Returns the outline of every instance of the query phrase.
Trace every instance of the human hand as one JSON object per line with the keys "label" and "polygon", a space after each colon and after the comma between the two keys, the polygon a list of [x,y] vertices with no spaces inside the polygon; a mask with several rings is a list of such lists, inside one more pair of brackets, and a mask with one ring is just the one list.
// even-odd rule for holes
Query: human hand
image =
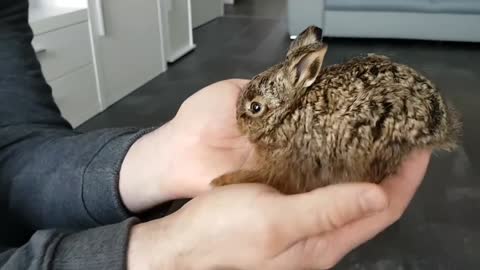
{"label": "human hand", "polygon": [[[390,204],[386,210],[367,218],[356,221],[326,235],[322,239],[327,242],[332,243],[332,248],[325,250],[325,255],[332,259],[332,264],[336,263],[352,250],[373,238],[392,224],[401,218],[413,198],[425,175],[430,160],[431,154],[431,150],[416,150],[410,154],[408,158],[403,163],[397,174],[386,179],[379,185],[387,195]],[[310,241],[317,241],[314,238]]]}
{"label": "human hand", "polygon": [[370,239],[400,218],[405,210],[424,176],[430,157],[430,151],[417,151],[405,162],[398,174],[389,178],[380,186],[372,184],[340,184],[318,189],[308,193],[286,196],[268,187],[255,184],[232,185],[216,189],[209,193],[195,198],[177,212],[163,219],[135,226],[132,231],[128,254],[128,265],[130,270],[143,269],[192,269],[207,270],[211,269],[270,270],[329,269],[354,248]]}
{"label": "human hand", "polygon": [[238,131],[236,123],[236,102],[242,87],[249,81],[245,80],[226,80],[208,86],[188,98],[182,105],[174,118],[168,123],[140,139],[132,146],[124,160],[120,174],[120,194],[126,206],[133,212],[137,213],[148,209],[166,201],[183,198],[191,198],[209,190],[211,180],[225,173],[242,169],[252,162],[252,145]]}

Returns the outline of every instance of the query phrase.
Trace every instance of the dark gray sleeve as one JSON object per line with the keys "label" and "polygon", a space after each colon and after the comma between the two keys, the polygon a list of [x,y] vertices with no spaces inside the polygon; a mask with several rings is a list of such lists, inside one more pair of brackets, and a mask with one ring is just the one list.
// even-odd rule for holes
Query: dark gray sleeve
{"label": "dark gray sleeve", "polygon": [[[130,146],[148,130],[124,129],[113,129],[66,136],[56,135],[53,131],[45,135],[38,135],[10,147],[14,154],[0,161],[2,169],[1,189],[2,197],[7,200],[7,210],[9,217],[31,230],[37,230],[61,227],[82,229],[102,225],[119,222],[131,216],[123,204],[118,187],[119,174],[122,162]],[[0,157],[7,153],[0,151]]]}
{"label": "dark gray sleeve", "polygon": [[126,269],[128,242],[129,234],[131,226],[136,223],[136,219],[129,219],[121,223],[106,226],[75,233],[68,233],[56,231],[39,231],[34,234],[28,243],[17,249],[8,250],[0,254],[0,270],[22,270],[26,269],[37,270],[85,270],[83,269],[96,270],[104,269],[113,270],[122,270]]}

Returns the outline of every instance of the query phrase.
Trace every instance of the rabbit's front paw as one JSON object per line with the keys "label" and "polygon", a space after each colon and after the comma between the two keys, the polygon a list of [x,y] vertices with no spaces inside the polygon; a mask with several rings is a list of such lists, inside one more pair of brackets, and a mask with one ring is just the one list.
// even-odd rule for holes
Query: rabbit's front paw
{"label": "rabbit's front paw", "polygon": [[257,172],[253,171],[239,170],[241,171],[237,171],[225,174],[214,179],[211,183],[211,185],[216,186],[222,186],[234,184],[247,183],[261,183],[261,178],[259,174]]}

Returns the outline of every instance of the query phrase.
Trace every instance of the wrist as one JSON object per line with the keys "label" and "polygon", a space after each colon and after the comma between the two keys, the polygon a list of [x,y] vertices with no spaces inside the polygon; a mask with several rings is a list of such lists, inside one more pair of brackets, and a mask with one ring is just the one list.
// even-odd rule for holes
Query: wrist
{"label": "wrist", "polygon": [[159,128],[139,138],[131,147],[127,153],[121,167],[120,173],[119,186],[120,194],[125,205],[132,213],[139,213],[171,200],[176,199],[171,190],[168,169],[173,149],[171,142],[173,135],[169,122]]}
{"label": "wrist", "polygon": [[167,269],[173,270],[177,269],[175,265],[176,255],[175,242],[170,238],[171,234],[169,231],[168,218],[162,219],[136,225],[132,227],[130,234],[127,256],[127,270],[144,270]]}

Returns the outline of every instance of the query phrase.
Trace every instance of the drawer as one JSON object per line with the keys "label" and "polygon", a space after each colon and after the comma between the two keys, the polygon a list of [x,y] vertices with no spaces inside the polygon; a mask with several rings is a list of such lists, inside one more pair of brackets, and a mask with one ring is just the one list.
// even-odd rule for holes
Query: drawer
{"label": "drawer", "polygon": [[90,64],[49,83],[52,88],[53,96],[64,118],[65,118],[75,127],[76,127],[100,112],[101,109],[96,86],[94,68],[92,64]]}
{"label": "drawer", "polygon": [[48,82],[54,80],[74,70],[93,62],[89,31],[88,22],[83,22],[83,23],[71,25],[67,27],[58,29],[51,32],[44,33],[34,36],[32,44],[37,53],[37,56],[41,64],[43,72]]}

